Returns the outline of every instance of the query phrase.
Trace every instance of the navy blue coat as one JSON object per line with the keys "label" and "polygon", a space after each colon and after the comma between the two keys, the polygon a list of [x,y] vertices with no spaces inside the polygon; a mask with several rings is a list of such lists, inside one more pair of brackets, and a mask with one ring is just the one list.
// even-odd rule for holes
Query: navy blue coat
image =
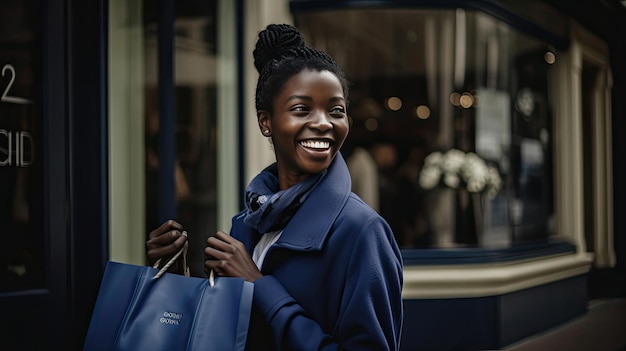
{"label": "navy blue coat", "polygon": [[[398,350],[402,325],[402,301],[401,292],[403,280],[401,255],[391,230],[385,220],[352,192],[350,175],[343,159],[339,153],[329,168],[328,173],[313,191],[285,228],[280,238],[269,250],[261,268],[263,277],[254,282],[253,308],[246,350]],[[251,255],[261,235],[243,223],[243,215],[234,216],[231,235],[244,243]]]}

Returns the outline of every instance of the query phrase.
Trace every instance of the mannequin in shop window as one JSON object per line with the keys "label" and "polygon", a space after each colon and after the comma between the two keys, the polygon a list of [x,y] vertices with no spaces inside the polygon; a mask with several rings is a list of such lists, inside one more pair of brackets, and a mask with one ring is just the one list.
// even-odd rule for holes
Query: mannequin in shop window
{"label": "mannequin in shop window", "polygon": [[379,183],[378,170],[376,162],[369,151],[366,145],[357,145],[349,148],[349,152],[345,152],[345,145],[342,149],[342,154],[346,154],[346,162],[351,175],[352,185],[352,191],[371,207],[378,212],[379,210]]}
{"label": "mannequin in shop window", "polygon": [[[221,276],[240,277],[254,283],[253,308],[246,348],[252,350],[398,350],[402,323],[402,258],[391,229],[385,220],[351,191],[350,176],[345,161],[339,151],[348,134],[349,126],[347,114],[348,83],[334,60],[324,52],[305,46],[303,36],[291,25],[270,25],[260,33],[254,52],[255,66],[260,73],[256,95],[257,121],[261,133],[271,141],[277,159],[253,179],[245,191],[245,209],[233,218],[230,235],[220,231],[207,239],[205,269]],[[177,252],[187,241],[182,224],[171,219],[151,232],[146,245],[149,262]]]}

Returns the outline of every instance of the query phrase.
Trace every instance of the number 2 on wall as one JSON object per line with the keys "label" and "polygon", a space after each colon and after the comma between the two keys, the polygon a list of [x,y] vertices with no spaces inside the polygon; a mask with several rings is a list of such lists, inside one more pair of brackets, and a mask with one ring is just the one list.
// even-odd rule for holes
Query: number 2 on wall
{"label": "number 2 on wall", "polygon": [[15,80],[16,75],[14,67],[10,64],[5,64],[2,69],[2,76],[3,78],[8,70],[11,74],[11,78],[0,99],[0,102],[14,103],[19,104],[31,104],[32,101],[24,98],[11,96],[8,95],[10,89]]}

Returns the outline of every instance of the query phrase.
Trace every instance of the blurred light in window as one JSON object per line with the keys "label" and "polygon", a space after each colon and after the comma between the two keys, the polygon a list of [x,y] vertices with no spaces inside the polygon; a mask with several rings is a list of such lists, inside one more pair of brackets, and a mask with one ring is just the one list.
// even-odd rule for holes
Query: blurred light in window
{"label": "blurred light in window", "polygon": [[368,118],[365,122],[365,128],[369,131],[376,131],[378,128],[378,121],[374,118]]}
{"label": "blurred light in window", "polygon": [[421,105],[416,108],[416,116],[420,119],[425,120],[423,119],[428,119],[430,116],[430,111],[429,107],[424,105]]}
{"label": "blurred light in window", "polygon": [[402,102],[400,98],[396,97],[391,97],[387,99],[387,108],[390,110],[394,111],[398,111],[402,106]]}
{"label": "blurred light in window", "polygon": [[460,106],[464,108],[469,108],[473,105],[474,101],[474,100],[473,96],[469,93],[463,93],[460,97],[459,102]]}
{"label": "blurred light in window", "polygon": [[452,92],[454,93],[451,93],[449,99],[451,104],[455,106],[459,106],[460,104],[460,94],[456,92]]}

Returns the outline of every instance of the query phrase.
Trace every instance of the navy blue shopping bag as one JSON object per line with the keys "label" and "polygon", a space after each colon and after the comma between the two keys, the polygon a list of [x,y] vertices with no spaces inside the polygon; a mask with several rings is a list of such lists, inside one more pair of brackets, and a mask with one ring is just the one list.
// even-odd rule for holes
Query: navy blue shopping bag
{"label": "navy blue shopping bag", "polygon": [[212,286],[208,279],[166,273],[158,279],[154,279],[158,270],[152,267],[110,262],[106,266],[84,345],[84,351],[101,350],[131,350],[135,351],[152,350],[243,350],[245,346],[249,322],[253,292],[253,284],[238,278],[217,277]]}

